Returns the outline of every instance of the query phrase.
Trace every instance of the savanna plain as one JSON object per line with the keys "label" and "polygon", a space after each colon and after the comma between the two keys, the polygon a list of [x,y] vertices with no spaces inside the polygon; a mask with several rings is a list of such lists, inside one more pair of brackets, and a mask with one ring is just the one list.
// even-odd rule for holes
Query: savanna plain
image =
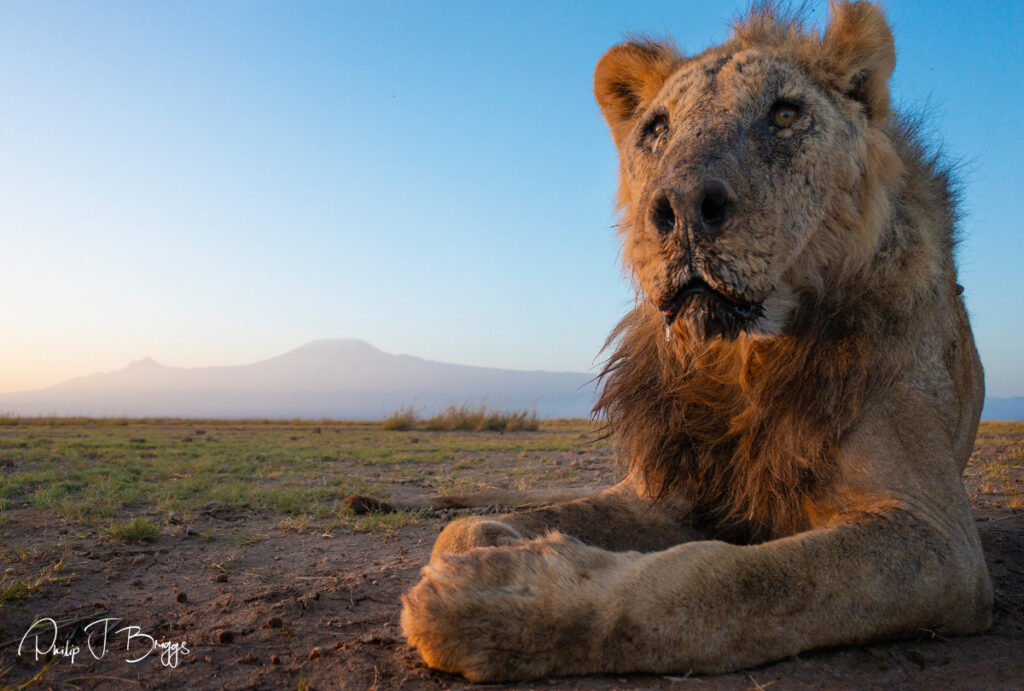
{"label": "savanna plain", "polygon": [[[251,688],[442,689],[468,687],[461,678],[429,670],[402,638],[398,621],[400,595],[415,583],[436,535],[447,521],[470,510],[352,514],[342,500],[354,492],[398,499],[433,493],[609,485],[616,477],[614,450],[598,426],[587,421],[479,417],[457,430],[418,419],[409,411],[398,411],[386,422],[150,420],[0,417],[0,687],[217,689]],[[512,685],[508,688],[604,689],[889,688],[1024,688],[1024,423],[985,422],[964,477],[996,592],[993,628],[981,635],[948,639],[924,629],[912,640],[813,652],[748,671],[712,677],[637,675],[556,679]],[[164,645],[142,658],[154,640]]]}

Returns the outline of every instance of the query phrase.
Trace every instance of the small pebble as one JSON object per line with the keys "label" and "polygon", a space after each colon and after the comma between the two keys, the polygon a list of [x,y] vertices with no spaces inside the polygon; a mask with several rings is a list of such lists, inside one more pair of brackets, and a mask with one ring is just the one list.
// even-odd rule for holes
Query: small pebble
{"label": "small pebble", "polygon": [[232,631],[228,630],[219,630],[216,635],[216,639],[217,643],[222,644],[227,644],[233,642],[234,635]]}
{"label": "small pebble", "polygon": [[270,662],[275,665],[279,665],[281,661],[278,655],[272,655],[270,658]]}
{"label": "small pebble", "polygon": [[223,583],[228,581],[228,577],[227,574],[223,573],[219,573],[215,578],[215,582]]}
{"label": "small pebble", "polygon": [[179,603],[183,603],[187,602],[187,594],[184,592],[179,592],[176,596],[176,601]]}
{"label": "small pebble", "polygon": [[309,654],[309,660],[317,659],[322,657],[322,650],[318,647],[314,647]]}
{"label": "small pebble", "polygon": [[272,616],[267,620],[266,625],[269,628],[280,628],[283,626],[283,622],[281,618],[276,616]]}

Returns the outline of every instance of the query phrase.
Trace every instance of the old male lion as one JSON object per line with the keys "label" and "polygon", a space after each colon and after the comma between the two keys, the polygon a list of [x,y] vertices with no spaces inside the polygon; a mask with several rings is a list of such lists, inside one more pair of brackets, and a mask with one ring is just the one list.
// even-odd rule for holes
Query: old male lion
{"label": "old male lion", "polygon": [[982,372],[958,286],[952,254],[955,213],[946,174],[916,141],[911,127],[890,112],[887,82],[895,63],[892,38],[880,8],[860,2],[834,4],[830,23],[820,38],[792,19],[759,8],[737,25],[729,42],[687,58],[667,44],[638,39],[612,48],[596,65],[595,92],[620,154],[623,255],[643,298],[615,331],[598,409],[606,415],[629,472],[618,486],[590,498],[489,519],[455,521],[440,535],[422,580],[404,597],[403,631],[430,665],[480,682],[599,672],[719,672],[764,663],[816,647],[860,643],[921,632],[968,633],[988,627],[993,594],[960,476],[973,446],[983,395]]}

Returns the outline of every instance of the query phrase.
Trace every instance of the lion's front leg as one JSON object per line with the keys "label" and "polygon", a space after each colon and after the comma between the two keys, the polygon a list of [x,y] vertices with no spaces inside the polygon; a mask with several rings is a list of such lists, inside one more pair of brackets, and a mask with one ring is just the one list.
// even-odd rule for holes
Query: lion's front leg
{"label": "lion's front leg", "polygon": [[655,501],[644,495],[632,480],[626,480],[600,494],[569,502],[525,510],[497,517],[476,517],[460,519],[449,524],[438,538],[433,550],[433,555],[465,552],[475,547],[507,545],[522,540],[540,537],[554,531],[573,537],[587,544],[615,551],[657,551],[681,543],[705,538],[698,531],[688,526],[690,503],[685,497],[668,497]]}
{"label": "lion's front leg", "polygon": [[424,571],[424,579],[404,598],[403,629],[431,666],[462,674],[475,681],[494,681],[601,672],[721,672],[764,663],[817,647],[861,643],[929,630],[968,632],[984,628],[989,622],[991,593],[979,551],[902,510],[848,517],[844,523],[755,546],[737,546],[719,542],[690,542],[659,553],[610,553],[558,535],[504,547],[476,549],[461,555],[440,555]]}

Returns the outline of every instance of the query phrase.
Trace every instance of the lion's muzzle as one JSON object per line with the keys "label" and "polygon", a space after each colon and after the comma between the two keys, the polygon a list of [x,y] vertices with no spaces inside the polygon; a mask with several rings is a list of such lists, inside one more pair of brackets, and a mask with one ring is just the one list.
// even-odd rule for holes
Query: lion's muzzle
{"label": "lion's muzzle", "polygon": [[749,331],[763,315],[764,311],[761,304],[747,302],[733,298],[714,288],[702,278],[692,278],[676,291],[664,296],[658,303],[658,307],[665,315],[666,330],[670,328],[679,317],[686,319],[696,336],[703,339],[713,338],[719,336],[729,339],[735,339],[740,332]]}
{"label": "lion's muzzle", "polygon": [[711,179],[688,187],[669,186],[653,197],[650,205],[649,216],[651,223],[661,236],[684,234],[689,242],[710,239],[718,235],[736,209],[736,199],[728,185],[719,179]]}

